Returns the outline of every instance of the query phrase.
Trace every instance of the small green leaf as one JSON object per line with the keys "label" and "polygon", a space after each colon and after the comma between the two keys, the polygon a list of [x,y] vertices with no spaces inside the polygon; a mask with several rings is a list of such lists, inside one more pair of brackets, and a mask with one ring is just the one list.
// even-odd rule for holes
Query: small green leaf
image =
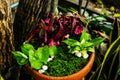
{"label": "small green leaf", "polygon": [[58,8],[63,12],[67,13],[69,11],[67,9],[63,7],[58,5]]}
{"label": "small green leaf", "polygon": [[103,26],[109,29],[113,30],[113,26],[112,25],[104,24]]}
{"label": "small green leaf", "polygon": [[57,55],[57,48],[54,46],[50,46],[49,48],[49,52],[50,56],[55,56],[56,53]]}
{"label": "small green leaf", "polygon": [[75,46],[80,45],[80,42],[76,40],[72,39],[69,38],[69,39],[64,40],[63,42],[70,46]]}
{"label": "small green leaf", "polygon": [[29,51],[30,55],[29,53],[29,59],[31,67],[35,69],[40,69],[42,66],[42,62],[40,60],[38,55],[33,52],[35,51],[31,50]]}
{"label": "small green leaf", "polygon": [[107,19],[102,16],[98,16],[95,18],[99,21],[107,21],[105,20]]}
{"label": "small green leaf", "polygon": [[75,49],[74,48],[70,48],[68,52],[73,54]]}
{"label": "small green leaf", "polygon": [[29,53],[29,50],[34,50],[34,47],[30,44],[25,44],[21,46],[21,49],[23,53],[25,53],[28,57]]}
{"label": "small green leaf", "polygon": [[95,49],[93,48],[88,48],[88,51],[95,53]]}
{"label": "small green leaf", "polygon": [[43,54],[43,58],[42,58],[45,64],[46,64],[50,54],[49,53],[49,47],[47,45],[43,47],[42,54]]}
{"label": "small green leaf", "polygon": [[87,54],[87,50],[83,50],[79,52],[83,53],[81,54]]}
{"label": "small green leaf", "polygon": [[68,52],[74,54],[72,53],[76,53],[75,52],[80,50],[80,47],[78,46],[74,46],[76,47],[71,47]]}
{"label": "small green leaf", "polygon": [[23,53],[19,51],[16,51],[12,52],[14,56],[17,61],[17,62],[19,65],[23,65],[27,63],[28,61],[28,57]]}
{"label": "small green leaf", "polygon": [[92,45],[95,46],[99,44],[105,40],[105,38],[97,38],[93,39],[89,42],[94,44]]}
{"label": "small green leaf", "polygon": [[87,42],[85,43],[80,45],[85,48],[93,46],[93,43],[89,42]]}
{"label": "small green leaf", "polygon": [[75,46],[74,49],[75,50],[79,51],[80,50],[80,46]]}
{"label": "small green leaf", "polygon": [[81,37],[80,36],[80,41],[82,41],[84,39],[86,41],[90,40],[91,38],[90,34],[85,31],[83,31]]}
{"label": "small green leaf", "polygon": [[45,62],[43,61],[44,55],[42,51],[43,48],[41,47],[39,48],[35,51],[35,53],[39,58],[41,62]]}

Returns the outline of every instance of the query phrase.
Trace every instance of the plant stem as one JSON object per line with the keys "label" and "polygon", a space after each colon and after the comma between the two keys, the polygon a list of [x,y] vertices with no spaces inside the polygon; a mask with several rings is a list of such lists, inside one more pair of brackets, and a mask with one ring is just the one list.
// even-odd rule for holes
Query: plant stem
{"label": "plant stem", "polygon": [[32,34],[25,43],[29,43],[32,38],[33,38],[35,34]]}
{"label": "plant stem", "polygon": [[[119,59],[118,63],[119,63],[117,68],[119,69],[120,67],[120,47],[119,45],[118,52],[118,57],[119,55],[118,59]],[[117,80],[118,76],[118,73],[116,72],[114,80]]]}
{"label": "plant stem", "polygon": [[[92,78],[96,75],[97,72],[97,73],[101,66],[101,64],[99,65],[98,68],[96,69],[95,73],[92,74],[90,77],[89,80],[92,80]],[[94,79],[93,80],[94,80]]]}
{"label": "plant stem", "polygon": [[110,79],[111,74],[114,63],[116,58],[118,54],[118,52],[116,51],[113,53],[115,54],[112,61],[110,68],[108,75],[108,80]]}
{"label": "plant stem", "polygon": [[87,7],[90,0],[87,0],[86,4],[85,5],[84,10],[82,14],[83,15],[84,15]]}
{"label": "plant stem", "polygon": [[83,0],[79,0],[79,4],[78,13],[81,14],[81,9]]}

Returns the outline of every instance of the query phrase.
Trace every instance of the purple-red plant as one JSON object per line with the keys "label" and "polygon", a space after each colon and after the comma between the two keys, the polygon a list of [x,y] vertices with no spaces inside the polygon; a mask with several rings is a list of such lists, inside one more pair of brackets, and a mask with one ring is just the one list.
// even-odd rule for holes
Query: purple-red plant
{"label": "purple-red plant", "polygon": [[83,25],[79,17],[74,16],[70,16],[62,15],[59,17],[54,16],[54,14],[50,13],[48,17],[47,18],[43,20],[44,19],[40,19],[39,23],[36,24],[36,27],[31,34],[31,36],[35,35],[34,36],[39,34],[40,42],[44,42],[40,44],[42,44],[42,46],[46,45],[50,46],[54,45],[56,46],[60,44],[60,42],[64,40],[66,35],[68,35],[69,33],[70,36],[75,35],[80,35],[82,33],[83,29]]}

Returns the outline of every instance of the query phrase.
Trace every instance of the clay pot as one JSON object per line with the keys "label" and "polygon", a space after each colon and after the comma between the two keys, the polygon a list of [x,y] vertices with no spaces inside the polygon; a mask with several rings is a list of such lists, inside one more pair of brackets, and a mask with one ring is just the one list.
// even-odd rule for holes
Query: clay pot
{"label": "clay pot", "polygon": [[96,54],[92,53],[88,62],[86,65],[87,66],[85,66],[79,71],[73,74],[66,76],[60,77],[48,76],[44,74],[42,74],[33,69],[27,64],[26,67],[30,74],[37,80],[82,80],[82,78],[84,78],[90,71],[92,67],[94,61],[95,55]]}

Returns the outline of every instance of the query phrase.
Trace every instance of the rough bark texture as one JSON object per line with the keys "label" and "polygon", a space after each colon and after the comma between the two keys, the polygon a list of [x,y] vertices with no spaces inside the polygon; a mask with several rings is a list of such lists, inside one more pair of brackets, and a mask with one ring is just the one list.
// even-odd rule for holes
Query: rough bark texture
{"label": "rough bark texture", "polygon": [[10,6],[9,0],[0,0],[0,72],[2,72],[4,74],[9,68],[12,64],[12,60],[13,60],[11,52],[12,51],[14,50],[13,41],[13,30],[12,26],[13,28],[12,24],[13,26],[12,21],[13,23],[12,18]]}
{"label": "rough bark texture", "polygon": [[50,8],[51,0],[20,0],[19,3],[15,17],[14,24],[14,30],[15,42],[15,46],[17,49],[19,45],[20,46],[23,42],[24,41],[27,39],[30,33],[35,27],[36,22],[38,22],[40,18],[43,18],[47,16],[49,11],[50,11]]}
{"label": "rough bark texture", "polygon": [[18,0],[10,0],[10,3],[11,5],[14,4],[14,3],[20,1]]}

